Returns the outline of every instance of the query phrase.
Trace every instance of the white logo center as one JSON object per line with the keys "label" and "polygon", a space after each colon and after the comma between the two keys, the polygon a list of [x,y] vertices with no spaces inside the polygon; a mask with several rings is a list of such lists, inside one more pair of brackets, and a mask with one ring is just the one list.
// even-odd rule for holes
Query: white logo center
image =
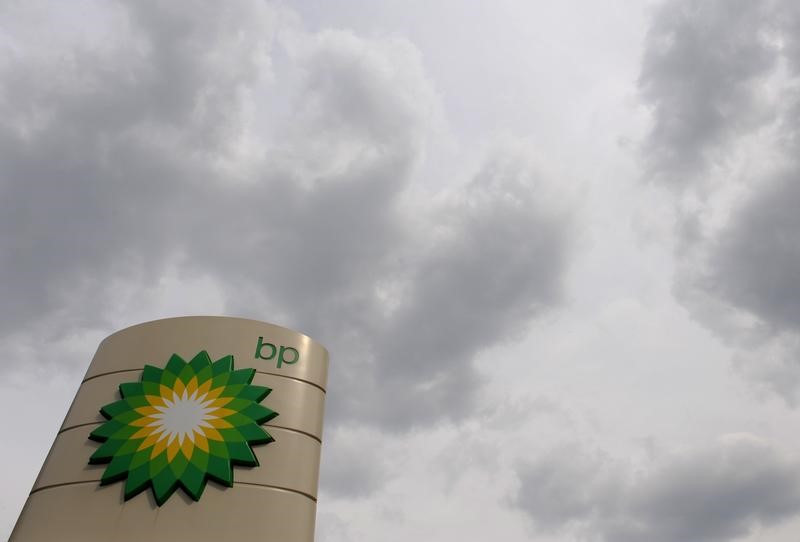
{"label": "white logo center", "polygon": [[201,433],[201,427],[212,427],[207,421],[218,417],[209,414],[216,408],[209,406],[213,400],[206,400],[205,396],[198,398],[196,392],[190,395],[184,391],[182,396],[173,395],[173,400],[164,398],[164,406],[155,406],[159,413],[151,416],[157,420],[151,424],[163,432],[161,439],[167,438],[170,444],[176,437],[181,444],[186,437],[193,442],[195,432]]}

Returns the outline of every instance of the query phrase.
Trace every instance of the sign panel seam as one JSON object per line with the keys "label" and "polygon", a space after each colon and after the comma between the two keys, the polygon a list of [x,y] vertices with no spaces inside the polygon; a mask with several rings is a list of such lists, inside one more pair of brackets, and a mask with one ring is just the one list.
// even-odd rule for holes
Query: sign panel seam
{"label": "sign panel seam", "polygon": [[[269,427],[279,429],[306,436],[322,444],[322,439],[309,432],[267,422],[261,425],[264,427]],[[94,425],[102,425],[104,421],[95,421],[93,422],[89,422],[71,425],[60,429],[56,435],[57,436],[68,431]]]}
{"label": "sign panel seam", "polygon": [[[234,487],[241,485],[257,488],[262,488],[272,490],[277,490],[284,491],[300,495],[305,497],[316,503],[317,499],[305,492],[298,490],[281,486],[266,484],[260,484],[249,482],[243,482],[237,481]],[[28,495],[33,495],[47,490],[69,486],[91,484],[96,484],[100,482],[100,478],[90,480],[85,480],[50,484],[33,489]],[[225,488],[227,492],[234,490],[233,486],[232,488]]]}
{"label": "sign panel seam", "polygon": [[[268,375],[292,380],[315,387],[323,392],[323,394],[326,394],[326,389],[314,382],[297,377],[277,373],[261,371],[257,369],[255,369],[256,374]],[[85,377],[81,384],[97,378],[109,375],[136,372],[140,373],[143,369],[137,369],[124,369],[104,372],[91,375],[92,376]]]}

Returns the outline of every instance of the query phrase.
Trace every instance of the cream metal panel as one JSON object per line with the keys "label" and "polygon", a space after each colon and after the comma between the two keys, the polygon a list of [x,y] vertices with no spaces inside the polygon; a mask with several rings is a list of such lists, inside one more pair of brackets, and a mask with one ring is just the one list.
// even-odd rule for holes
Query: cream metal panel
{"label": "cream metal panel", "polygon": [[[263,445],[252,446],[260,465],[256,468],[233,466],[234,484],[243,483],[277,487],[300,492],[316,499],[321,443],[306,435],[285,429],[267,427],[268,431],[276,441]],[[88,465],[88,459],[100,444],[88,439],[88,435],[98,425],[90,425],[67,430],[58,435],[33,488],[33,492],[48,487],[77,482],[94,482],[98,484],[107,465]],[[142,499],[141,494],[132,499]],[[209,482],[209,487],[215,483]]]}
{"label": "cream metal panel", "polygon": [[[325,393],[318,388],[301,381],[274,375],[257,373],[254,378],[252,384],[269,387],[273,390],[260,404],[278,412],[278,416],[263,426],[275,426],[296,430],[307,433],[321,440]],[[102,375],[85,381],[79,389],[62,426],[62,430],[90,423],[100,423],[106,421],[98,410],[105,405],[121,399],[118,388],[121,383],[140,381],[141,370],[136,370]],[[235,364],[238,369],[238,363],[235,359]]]}
{"label": "cream metal panel", "polygon": [[[198,353],[198,344],[207,350],[212,358],[233,354],[237,368],[253,367],[260,372],[287,376],[308,382],[325,389],[327,381],[328,352],[323,346],[306,336],[285,328],[257,321],[237,318],[203,316],[173,318],[144,323],[124,329],[111,335],[101,343],[87,372],[86,378],[117,371],[141,369],[144,364],[163,365],[174,352],[188,360]],[[284,364],[278,369],[276,359],[271,360],[257,359],[255,355],[259,337],[273,345],[295,348],[299,354],[299,360],[292,364]],[[270,350],[264,350],[265,357]]]}
{"label": "cream metal panel", "polygon": [[209,484],[200,501],[195,502],[179,491],[161,507],[157,507],[149,491],[123,502],[121,483],[102,487],[92,482],[55,487],[35,492],[30,497],[10,538],[11,542],[108,542],[217,542],[233,540],[271,542],[309,542],[313,540],[316,503],[303,495],[271,488],[238,484],[231,488],[223,488]]}

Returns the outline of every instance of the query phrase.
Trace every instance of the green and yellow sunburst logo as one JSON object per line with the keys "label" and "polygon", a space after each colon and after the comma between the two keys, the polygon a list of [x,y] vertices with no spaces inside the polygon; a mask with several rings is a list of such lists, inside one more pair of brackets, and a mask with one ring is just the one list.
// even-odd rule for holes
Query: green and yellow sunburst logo
{"label": "green and yellow sunburst logo", "polygon": [[90,458],[89,464],[108,463],[101,480],[102,485],[126,479],[124,491],[125,501],[150,486],[160,507],[180,485],[195,501],[200,498],[208,478],[227,486],[233,486],[232,465],[257,466],[258,462],[250,446],[275,440],[259,425],[275,417],[277,413],[259,404],[271,392],[270,388],[250,384],[255,374],[255,369],[233,370],[233,356],[229,355],[213,362],[206,351],[201,351],[188,363],[174,353],[163,370],[146,364],[140,382],[120,384],[121,400],[104,406],[100,412],[108,420],[90,434],[89,438],[103,443]]}

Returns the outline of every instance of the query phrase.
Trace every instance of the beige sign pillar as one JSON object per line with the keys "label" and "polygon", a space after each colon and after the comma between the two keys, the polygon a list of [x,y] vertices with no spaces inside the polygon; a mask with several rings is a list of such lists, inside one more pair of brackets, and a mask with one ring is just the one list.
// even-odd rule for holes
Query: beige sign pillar
{"label": "beige sign pillar", "polygon": [[246,541],[305,542],[313,540],[328,356],[326,349],[305,335],[281,327],[252,320],[221,317],[181,317],[145,323],[116,332],[101,343],[39,475],[12,534],[13,542],[44,541]]}

